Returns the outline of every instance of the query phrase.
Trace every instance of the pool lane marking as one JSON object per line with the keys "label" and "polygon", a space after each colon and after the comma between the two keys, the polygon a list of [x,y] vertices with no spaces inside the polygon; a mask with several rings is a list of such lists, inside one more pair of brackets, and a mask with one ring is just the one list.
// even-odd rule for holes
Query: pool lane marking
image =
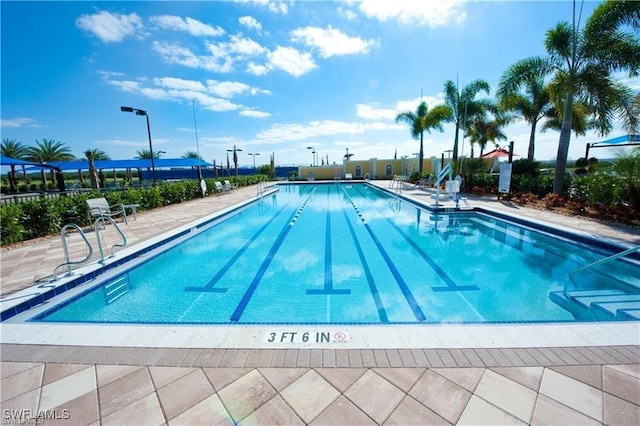
{"label": "pool lane marking", "polygon": [[[433,286],[431,287],[434,292],[447,291],[460,291],[479,290],[479,287],[472,285],[457,285],[440,266],[403,230],[389,218],[385,218],[388,223],[408,242],[425,261],[439,276],[445,282],[446,286]],[[365,198],[367,197],[359,191]]]}
{"label": "pool lane marking", "polygon": [[312,295],[320,295],[343,294],[352,294],[350,289],[333,289],[332,266],[331,228],[331,205],[330,200],[331,186],[329,186],[327,190],[327,205],[325,225],[325,272],[324,289],[307,289],[305,294]]}
{"label": "pool lane marking", "polygon": [[[372,274],[361,246],[350,219],[345,208],[342,211],[349,229],[353,241],[361,263],[365,272],[365,275],[377,310],[381,323],[388,323],[389,321],[388,317]],[[364,222],[364,218],[344,187],[342,189],[353,208],[360,219],[360,220]]]}
{"label": "pool lane marking", "polygon": [[249,285],[245,293],[236,307],[230,318],[230,322],[238,322],[251,299],[257,287],[284,241],[286,237],[292,228],[309,201],[312,195],[317,187],[314,187],[311,192],[306,198],[297,210],[291,217],[288,224],[284,226],[277,238],[264,259],[252,281]]}
{"label": "pool lane marking", "polygon": [[286,208],[294,199],[292,198],[266,223],[242,246],[216,274],[205,286],[201,287],[190,286],[183,289],[186,291],[218,293],[225,293],[229,290],[226,288],[214,287],[218,282],[241,256],[266,229]]}
{"label": "pool lane marking", "polygon": [[383,246],[365,219],[360,213],[355,203],[351,200],[355,209],[377,248],[392,274],[414,315],[418,321],[426,321],[426,317],[405,281]]}

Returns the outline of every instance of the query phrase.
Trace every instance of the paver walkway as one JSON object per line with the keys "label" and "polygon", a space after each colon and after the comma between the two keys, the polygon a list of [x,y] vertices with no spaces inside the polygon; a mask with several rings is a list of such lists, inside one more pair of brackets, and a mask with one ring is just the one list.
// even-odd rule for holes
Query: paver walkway
{"label": "paver walkway", "polygon": [[[640,425],[640,346],[541,348],[504,348],[348,350],[301,349],[173,348],[106,347],[0,344],[0,400],[3,424],[43,423],[68,425],[225,424],[401,425],[450,424],[581,424]],[[43,239],[1,252],[0,292],[4,297],[37,281],[47,280],[62,257],[59,237]],[[238,191],[140,214],[137,219],[122,227],[131,245],[254,196],[256,188],[243,188]],[[472,205],[481,205],[534,218],[627,244],[640,244],[640,236],[636,231],[504,204],[487,198],[470,200]],[[428,192],[408,187],[402,193],[428,204]]]}

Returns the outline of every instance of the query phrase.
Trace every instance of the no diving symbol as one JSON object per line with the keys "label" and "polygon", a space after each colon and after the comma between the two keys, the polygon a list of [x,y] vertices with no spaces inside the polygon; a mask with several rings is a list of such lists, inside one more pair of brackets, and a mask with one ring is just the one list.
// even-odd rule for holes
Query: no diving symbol
{"label": "no diving symbol", "polygon": [[344,342],[348,341],[348,336],[346,333],[342,332],[335,332],[333,336],[333,340],[336,342]]}

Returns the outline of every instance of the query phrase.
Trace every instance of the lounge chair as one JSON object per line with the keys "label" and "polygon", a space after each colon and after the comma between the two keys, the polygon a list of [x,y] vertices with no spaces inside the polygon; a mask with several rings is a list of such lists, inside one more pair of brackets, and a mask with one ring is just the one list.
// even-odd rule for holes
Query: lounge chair
{"label": "lounge chair", "polygon": [[214,190],[216,193],[223,192],[227,192],[231,190],[231,188],[229,187],[223,186],[221,182],[217,181],[215,181],[214,184]]}
{"label": "lounge chair", "polygon": [[89,220],[92,221],[94,217],[104,216],[113,218],[114,217],[121,215],[125,224],[127,223],[127,218],[125,208],[123,204],[118,204],[109,206],[107,201],[104,197],[102,198],[88,199],[86,201],[88,208]]}
{"label": "lounge chair", "polygon": [[238,188],[238,184],[236,183],[230,183],[230,181],[229,180],[225,180],[224,183],[223,188],[228,188],[228,190],[232,190],[231,191]]}

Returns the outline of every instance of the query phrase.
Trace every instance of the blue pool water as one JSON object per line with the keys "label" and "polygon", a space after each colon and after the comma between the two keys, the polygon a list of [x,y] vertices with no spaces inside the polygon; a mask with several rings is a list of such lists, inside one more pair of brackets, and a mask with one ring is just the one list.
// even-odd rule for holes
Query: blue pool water
{"label": "blue pool water", "polygon": [[[596,315],[576,302],[564,305],[557,300],[566,286],[568,272],[611,254],[478,212],[434,213],[366,184],[280,185],[280,190],[195,233],[133,267],[116,272],[109,280],[92,286],[89,290],[36,316],[33,321],[64,322],[208,324],[335,324],[535,322],[613,319]],[[579,278],[582,287],[575,291],[602,291],[625,295],[636,293],[635,283],[640,283],[640,267],[632,262],[621,260],[608,264],[606,270],[593,270]]]}

